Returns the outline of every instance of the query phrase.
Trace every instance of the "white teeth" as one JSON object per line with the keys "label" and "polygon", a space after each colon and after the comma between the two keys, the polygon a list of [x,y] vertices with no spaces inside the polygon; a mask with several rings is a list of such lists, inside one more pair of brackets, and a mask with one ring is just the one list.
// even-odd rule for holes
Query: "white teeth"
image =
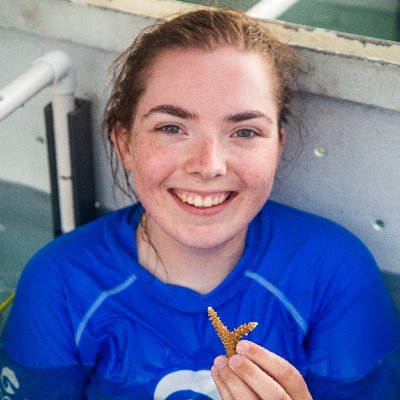
{"label": "white teeth", "polygon": [[203,202],[202,198],[201,198],[198,196],[196,196],[194,200],[194,206],[198,207],[202,207],[203,206]]}
{"label": "white teeth", "polygon": [[222,203],[228,198],[229,194],[230,193],[223,194],[219,196],[213,198],[212,196],[206,196],[203,200],[203,198],[197,195],[195,195],[195,196],[184,193],[177,192],[176,194],[177,196],[182,202],[187,203],[196,207],[205,208],[211,207]]}
{"label": "white teeth", "polygon": [[207,196],[203,201],[203,207],[211,207],[213,205],[213,201],[211,197],[209,196]]}

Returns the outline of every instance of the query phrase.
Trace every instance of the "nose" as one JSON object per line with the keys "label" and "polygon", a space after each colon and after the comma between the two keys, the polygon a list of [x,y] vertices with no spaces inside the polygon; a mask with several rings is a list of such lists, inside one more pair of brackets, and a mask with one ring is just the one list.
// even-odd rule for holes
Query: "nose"
{"label": "nose", "polygon": [[205,180],[209,180],[226,174],[226,157],[223,146],[219,143],[217,139],[213,137],[206,137],[196,141],[193,145],[187,160],[185,168],[186,172],[190,174],[196,174]]}

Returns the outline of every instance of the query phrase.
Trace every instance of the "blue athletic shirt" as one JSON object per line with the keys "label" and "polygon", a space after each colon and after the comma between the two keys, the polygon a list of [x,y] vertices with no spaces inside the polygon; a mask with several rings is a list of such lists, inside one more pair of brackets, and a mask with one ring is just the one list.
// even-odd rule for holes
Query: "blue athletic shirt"
{"label": "blue athletic shirt", "polygon": [[0,399],[122,400],[129,399],[220,399],[210,374],[213,359],[225,351],[208,318],[207,307],[212,306],[230,330],[250,320],[260,324],[247,338],[284,357],[295,366],[305,378],[314,399],[400,399],[398,349],[400,345],[400,330],[396,312],[373,258],[360,241],[343,228],[328,220],[273,202],[269,200],[249,226],[244,252],[239,262],[222,283],[208,294],[202,295],[188,288],[163,283],[138,263],[135,234],[143,209],[140,205],[131,206],[111,213],[56,239],[37,253],[23,270],[12,309],[2,336],[1,377]]}

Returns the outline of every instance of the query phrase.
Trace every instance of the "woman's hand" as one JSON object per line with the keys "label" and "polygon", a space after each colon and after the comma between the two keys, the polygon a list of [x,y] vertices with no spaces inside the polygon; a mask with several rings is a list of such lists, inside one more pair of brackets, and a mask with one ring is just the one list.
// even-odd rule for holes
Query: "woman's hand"
{"label": "woman's hand", "polygon": [[255,399],[276,400],[312,400],[306,384],[300,373],[287,361],[275,354],[252,342],[243,340],[239,342],[236,349],[238,354],[232,356],[229,360],[224,356],[219,356],[215,359],[214,364],[211,370],[212,376],[223,400],[251,400]]}

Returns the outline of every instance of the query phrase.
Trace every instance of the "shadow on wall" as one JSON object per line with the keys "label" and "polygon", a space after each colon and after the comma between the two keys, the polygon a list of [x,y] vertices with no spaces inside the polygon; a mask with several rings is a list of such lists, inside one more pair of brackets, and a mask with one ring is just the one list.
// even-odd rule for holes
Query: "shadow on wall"
{"label": "shadow on wall", "polygon": [[392,297],[399,312],[400,314],[400,275],[394,273],[386,272],[383,275],[385,281],[392,295]]}
{"label": "shadow on wall", "polygon": [[52,215],[50,199],[50,195],[22,185],[1,181],[0,183],[0,290],[9,290],[15,287],[21,272],[25,264],[36,251],[46,243],[51,240],[53,236],[52,229]]}

